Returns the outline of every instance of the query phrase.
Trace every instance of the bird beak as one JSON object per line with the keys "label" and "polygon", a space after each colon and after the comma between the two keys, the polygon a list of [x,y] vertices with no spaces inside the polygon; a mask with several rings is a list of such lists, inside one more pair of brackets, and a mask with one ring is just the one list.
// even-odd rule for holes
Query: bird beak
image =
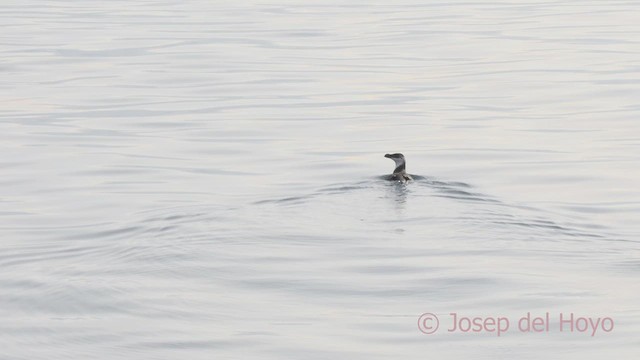
{"label": "bird beak", "polygon": [[385,154],[384,157],[389,158],[391,157],[390,154]]}

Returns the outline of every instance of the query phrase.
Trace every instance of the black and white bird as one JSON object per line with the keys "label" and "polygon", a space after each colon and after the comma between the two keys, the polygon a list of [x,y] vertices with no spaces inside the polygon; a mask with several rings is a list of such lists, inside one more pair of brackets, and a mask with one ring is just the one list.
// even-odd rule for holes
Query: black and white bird
{"label": "black and white bird", "polygon": [[405,182],[413,179],[406,171],[406,162],[403,154],[399,153],[395,153],[393,154],[385,154],[385,157],[392,159],[395,163],[396,167],[394,170],[392,175],[390,176],[390,180],[395,180]]}

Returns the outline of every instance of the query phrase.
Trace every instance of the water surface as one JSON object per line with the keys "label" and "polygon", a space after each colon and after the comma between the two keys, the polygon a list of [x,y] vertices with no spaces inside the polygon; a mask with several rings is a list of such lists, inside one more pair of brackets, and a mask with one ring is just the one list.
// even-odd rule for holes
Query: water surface
{"label": "water surface", "polygon": [[[250,2],[163,1],[109,2],[36,1],[1,4],[0,63],[0,227],[2,235],[0,261],[0,339],[5,359],[135,358],[156,359],[260,359],[539,358],[551,355],[564,359],[628,358],[639,351],[640,311],[638,223],[640,161],[640,44],[639,5],[630,1],[476,1],[371,3],[362,1]],[[447,328],[448,313],[518,318],[524,314],[567,313],[615,319],[615,330],[592,337],[582,333],[451,333],[421,334],[415,323],[425,311],[439,315]],[[409,172],[423,177],[405,186],[381,180],[394,166],[383,154],[403,151]]]}

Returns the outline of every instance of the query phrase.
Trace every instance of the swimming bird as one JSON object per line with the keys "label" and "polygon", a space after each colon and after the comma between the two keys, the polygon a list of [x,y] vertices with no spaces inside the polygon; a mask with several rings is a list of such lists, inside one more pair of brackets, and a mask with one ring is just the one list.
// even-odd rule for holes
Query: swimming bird
{"label": "swimming bird", "polygon": [[392,159],[395,163],[397,165],[389,179],[392,180],[396,180],[404,182],[414,179],[408,174],[407,174],[405,169],[406,165],[405,159],[403,154],[399,153],[392,154],[385,154],[385,157]]}

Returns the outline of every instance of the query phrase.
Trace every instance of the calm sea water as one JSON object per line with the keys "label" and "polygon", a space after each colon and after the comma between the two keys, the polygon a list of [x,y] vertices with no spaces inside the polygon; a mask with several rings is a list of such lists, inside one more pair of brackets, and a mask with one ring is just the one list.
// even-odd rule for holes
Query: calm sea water
{"label": "calm sea water", "polygon": [[[640,352],[640,224],[640,162],[640,4],[634,1],[406,1],[396,2],[340,1],[165,1],[5,1],[0,7],[0,75],[0,359],[494,359],[498,358],[631,359]],[[510,331],[447,331],[454,325],[450,315],[510,319]],[[616,324],[610,331],[559,331],[559,314],[610,319]],[[380,179],[394,168],[384,153],[404,152],[409,172],[424,177],[404,186]],[[549,331],[519,332],[517,321],[529,312],[532,317],[550,314]],[[441,326],[435,334],[425,336],[417,326],[422,313],[438,315]]]}

